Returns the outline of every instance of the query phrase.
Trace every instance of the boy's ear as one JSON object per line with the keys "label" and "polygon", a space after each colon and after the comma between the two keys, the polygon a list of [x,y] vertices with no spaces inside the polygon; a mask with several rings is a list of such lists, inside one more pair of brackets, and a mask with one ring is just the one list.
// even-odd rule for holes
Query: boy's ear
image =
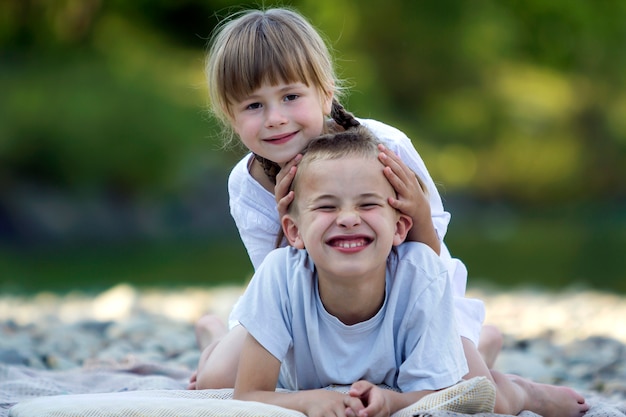
{"label": "boy's ear", "polygon": [[397,246],[401,244],[406,238],[408,233],[413,225],[412,219],[411,217],[401,213],[399,213],[399,216],[396,222],[396,228],[394,236],[393,245]]}
{"label": "boy's ear", "polygon": [[298,249],[304,249],[304,243],[300,235],[298,227],[295,221],[291,216],[288,214],[283,217],[281,222],[283,231],[290,245]]}

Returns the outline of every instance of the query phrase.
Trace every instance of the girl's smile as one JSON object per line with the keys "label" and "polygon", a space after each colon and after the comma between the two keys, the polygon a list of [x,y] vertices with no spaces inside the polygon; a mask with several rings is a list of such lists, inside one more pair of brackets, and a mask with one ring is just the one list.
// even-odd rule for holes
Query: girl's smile
{"label": "girl's smile", "polygon": [[267,142],[276,145],[283,144],[291,140],[298,132],[294,132],[290,133],[280,135],[276,135],[265,139],[263,140]]}
{"label": "girl's smile", "polygon": [[300,82],[274,84],[264,84],[239,102],[233,104],[232,110],[233,116],[232,124],[235,131],[239,136],[244,145],[252,152],[264,158],[282,165],[289,161],[303,149],[310,139],[321,134],[324,128],[325,116],[331,112],[332,96],[323,97],[316,87],[306,85]]}

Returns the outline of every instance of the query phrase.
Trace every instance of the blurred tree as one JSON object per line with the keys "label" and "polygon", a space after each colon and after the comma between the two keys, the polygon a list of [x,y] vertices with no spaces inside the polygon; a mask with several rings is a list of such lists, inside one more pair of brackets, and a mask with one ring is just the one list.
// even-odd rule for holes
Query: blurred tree
{"label": "blurred tree", "polygon": [[[561,0],[543,1],[445,0],[434,2],[354,0],[295,0],[289,3],[300,10],[323,32],[335,50],[340,73],[353,87],[346,103],[360,116],[379,118],[408,132],[422,153],[434,177],[450,192],[462,191],[490,199],[508,199],[527,204],[542,204],[591,198],[623,198],[626,193],[626,117],[626,57],[620,52],[626,38],[626,4],[605,0],[593,2]],[[206,98],[202,67],[204,48],[213,27],[232,11],[255,6],[257,2],[146,0],[129,2],[120,0],[6,0],[0,3],[0,84],[4,97],[0,107],[0,178],[29,178],[69,187],[79,187],[89,182],[94,188],[113,182],[133,190],[174,188],[181,182],[173,180],[191,159],[200,164],[219,163],[209,155],[219,147],[219,138],[207,139],[215,129],[201,116]]]}
{"label": "blurred tree", "polygon": [[[533,277],[561,286],[573,279],[593,279],[594,284],[623,289],[625,222],[623,210],[603,211],[602,203],[624,204],[626,191],[626,54],[621,53],[626,41],[626,3],[609,0],[449,0],[427,1],[401,0],[290,0],[279,2],[297,8],[324,34],[333,49],[339,73],[350,89],[344,103],[359,116],[376,118],[403,130],[413,139],[448,205],[459,194],[472,224],[455,223],[446,239],[475,275],[521,282]],[[25,236],[37,244],[42,240],[35,230],[51,231],[48,236],[92,236],[97,242],[141,236],[177,235],[181,230],[189,236],[215,236],[220,248],[226,247],[223,233],[228,226],[225,175],[240,156],[240,150],[222,150],[218,127],[206,116],[207,87],[203,72],[206,43],[214,27],[232,12],[258,6],[258,1],[221,0],[0,0],[0,240]],[[62,280],[73,261],[61,262],[56,274],[46,274],[40,266],[60,257],[55,253],[39,258],[0,252],[0,279],[5,280],[12,261],[18,263],[12,274],[15,283]],[[183,271],[156,266],[166,283],[195,274],[202,283],[206,270],[216,271],[212,261],[204,241],[196,246],[197,261],[182,257]],[[89,270],[129,262],[144,251],[136,248],[116,262],[98,248],[92,258],[80,252],[67,257],[85,265],[73,279],[89,282]],[[510,204],[548,212],[549,218],[526,222],[501,207]],[[147,275],[144,263],[126,273],[102,272],[109,279]],[[189,253],[188,245],[162,249],[164,253]],[[233,261],[225,261],[223,276],[233,269]],[[146,256],[149,260],[169,258],[162,254]]]}
{"label": "blurred tree", "polygon": [[[347,59],[361,95],[354,103],[357,111],[390,121],[406,130],[425,151],[431,172],[452,190],[463,189],[488,198],[503,198],[526,203],[541,204],[593,198],[624,196],[626,192],[624,139],[626,132],[616,116],[623,108],[625,67],[623,54],[613,58],[626,40],[626,27],[621,23],[626,15],[625,5],[608,1],[592,3],[582,1],[528,2],[465,1],[413,2],[408,0],[382,3],[365,0],[342,16],[346,20],[355,19],[360,23],[355,36],[343,37],[337,42],[339,51],[359,57],[356,64]],[[372,58],[363,61],[359,54],[364,51]]]}

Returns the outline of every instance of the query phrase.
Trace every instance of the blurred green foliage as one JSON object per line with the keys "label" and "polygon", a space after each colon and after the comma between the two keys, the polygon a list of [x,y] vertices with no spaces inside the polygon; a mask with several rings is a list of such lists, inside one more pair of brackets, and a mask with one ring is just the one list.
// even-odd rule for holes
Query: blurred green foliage
{"label": "blurred green foliage", "polygon": [[[626,36],[626,2],[571,0],[452,0],[430,1],[396,0],[293,0],[280,3],[298,9],[324,34],[334,51],[339,74],[351,87],[345,104],[359,116],[376,118],[404,130],[415,143],[445,199],[459,194],[479,202],[502,202],[529,209],[596,203],[605,207],[623,204],[626,194]],[[51,187],[79,197],[110,193],[129,199],[170,198],[193,189],[208,166],[226,173],[242,151],[222,149],[218,128],[206,113],[207,88],[202,71],[206,42],[216,24],[231,12],[259,4],[222,0],[3,0],[0,4],[0,210],[23,184]],[[572,258],[596,245],[612,245],[605,253],[620,255],[613,250],[626,242],[623,216],[602,231],[616,230],[615,239],[560,231],[551,245],[585,235],[585,244],[575,250]],[[465,238],[451,231],[451,239],[470,260],[498,251],[499,243],[473,251],[471,231]],[[613,276],[623,277],[623,261],[612,266]],[[524,257],[524,247],[509,247],[511,256]],[[524,245],[538,237],[531,233],[523,239]]]}
{"label": "blurred green foliage", "polygon": [[251,268],[247,263],[240,261],[246,257],[244,246],[233,240],[229,241],[217,240],[212,241],[188,239],[174,242],[154,242],[139,244],[132,242],[115,245],[66,246],[26,252],[14,249],[0,251],[0,269],[3,275],[0,281],[0,291],[9,293],[30,294],[42,291],[65,293],[78,290],[90,293],[99,293],[118,283],[125,282],[141,288],[166,287],[173,288],[182,288],[190,286],[244,285],[251,276]]}
{"label": "blurred green foliage", "polygon": [[[626,56],[621,51],[626,40],[626,3],[610,1],[476,1],[448,0],[435,2],[352,0],[301,0],[287,3],[304,13],[324,33],[335,51],[339,71],[353,86],[348,106],[359,115],[381,119],[406,131],[423,154],[434,177],[450,192],[461,190],[486,198],[502,198],[526,204],[541,204],[583,199],[624,197],[626,189]],[[256,5],[252,2],[199,1],[6,0],[0,4],[1,91],[0,126],[0,178],[5,187],[14,180],[25,178],[77,189],[117,186],[132,192],[163,191],[181,186],[183,166],[233,162],[214,153],[219,146],[218,131],[204,116],[206,89],[201,69],[206,41],[216,23],[231,11]]]}

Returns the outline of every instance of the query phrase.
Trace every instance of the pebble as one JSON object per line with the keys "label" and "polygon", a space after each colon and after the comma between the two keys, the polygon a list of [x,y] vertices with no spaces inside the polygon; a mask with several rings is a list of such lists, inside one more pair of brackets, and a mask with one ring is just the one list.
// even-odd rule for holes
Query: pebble
{"label": "pebble", "polygon": [[[165,289],[137,289],[124,283],[95,296],[78,293],[60,295],[45,293],[29,296],[0,295],[0,363],[29,366],[35,369],[67,370],[82,367],[117,366],[124,364],[158,363],[190,372],[195,369],[200,353],[196,344],[193,324],[203,313],[212,312],[226,320],[233,304],[243,291],[241,287]],[[584,392],[592,392],[620,401],[626,400],[626,321],[620,318],[626,317],[626,297],[591,291],[565,291],[561,293],[546,293],[532,290],[502,292],[473,289],[467,295],[484,300],[487,311],[486,323],[497,325],[504,334],[504,347],[494,367],[499,370],[518,374],[536,381],[569,386]]]}

